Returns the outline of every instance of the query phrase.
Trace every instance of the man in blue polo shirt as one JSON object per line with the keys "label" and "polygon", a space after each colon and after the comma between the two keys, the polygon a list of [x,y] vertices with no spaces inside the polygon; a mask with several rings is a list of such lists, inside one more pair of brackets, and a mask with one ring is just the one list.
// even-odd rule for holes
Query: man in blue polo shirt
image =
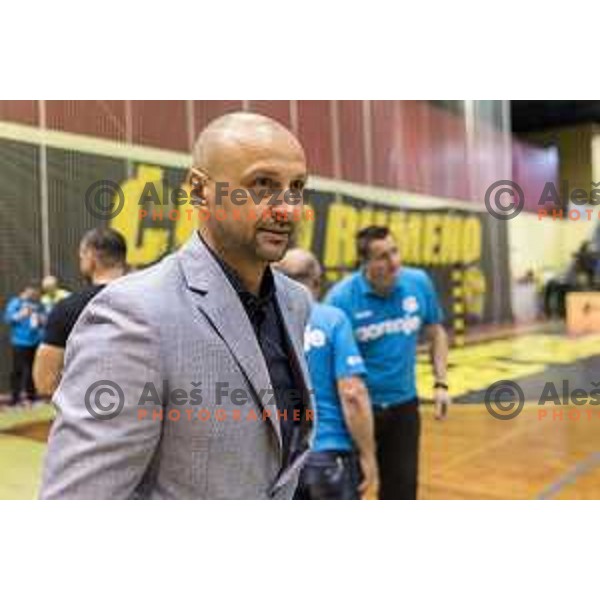
{"label": "man in blue polo shirt", "polygon": [[442,314],[434,287],[428,275],[422,270],[402,266],[398,247],[388,228],[379,226],[370,226],[357,233],[357,253],[363,268],[332,287],[325,301],[343,310],[350,320],[367,369],[367,384],[375,415],[375,433],[380,479],[380,499],[416,499],[417,494],[420,423],[415,376],[416,357],[419,334],[423,330],[430,344],[435,381],[434,388],[435,418],[444,418],[450,401],[446,377],[448,346],[446,333],[442,325]]}
{"label": "man in blue polo shirt", "polygon": [[[296,499],[341,499],[378,498],[378,472],[374,441],[373,420],[368,393],[362,379],[365,375],[365,367],[356,345],[350,323],[344,312],[334,307],[314,302],[305,334],[305,351],[315,396],[316,412],[316,432],[312,451],[301,474]],[[277,267],[287,275],[308,287],[316,299],[320,294],[321,268],[317,260],[310,252],[300,249],[289,250]],[[360,482],[359,466],[363,476]]]}

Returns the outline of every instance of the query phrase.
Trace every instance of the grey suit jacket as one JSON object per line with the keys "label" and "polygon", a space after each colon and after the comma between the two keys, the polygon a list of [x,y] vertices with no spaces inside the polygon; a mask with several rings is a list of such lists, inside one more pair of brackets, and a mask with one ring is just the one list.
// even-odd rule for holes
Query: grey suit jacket
{"label": "grey suit jacket", "polygon": [[[53,399],[58,412],[50,434],[41,489],[41,498],[155,498],[159,499],[266,498],[289,499],[293,495],[300,467],[306,457],[314,428],[310,418],[301,425],[301,450],[290,465],[283,465],[280,426],[268,370],[251,324],[233,286],[195,233],[184,247],[155,266],[111,283],[85,308],[67,343],[63,379]],[[309,292],[280,273],[275,273],[276,296],[294,352],[290,359],[302,375],[305,403],[313,410],[308,373],[303,352],[303,335],[310,308]]]}

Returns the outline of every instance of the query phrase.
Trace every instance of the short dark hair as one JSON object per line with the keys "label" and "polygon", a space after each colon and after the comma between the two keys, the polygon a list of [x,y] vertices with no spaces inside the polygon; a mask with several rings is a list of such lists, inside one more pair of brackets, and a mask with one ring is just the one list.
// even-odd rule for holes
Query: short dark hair
{"label": "short dark hair", "polygon": [[126,241],[122,234],[115,230],[110,228],[96,228],[86,232],[82,238],[81,243],[84,247],[93,249],[96,253],[98,261],[105,267],[111,267],[125,265],[126,261],[127,247]]}
{"label": "short dark hair", "polygon": [[384,239],[390,235],[390,231],[388,227],[384,226],[372,225],[359,230],[356,236],[356,246],[357,256],[360,262],[368,261],[371,242]]}

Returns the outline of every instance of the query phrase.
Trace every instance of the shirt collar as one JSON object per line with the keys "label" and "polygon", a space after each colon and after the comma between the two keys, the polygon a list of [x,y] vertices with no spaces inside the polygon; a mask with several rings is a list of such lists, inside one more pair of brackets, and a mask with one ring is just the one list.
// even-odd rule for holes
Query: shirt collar
{"label": "shirt collar", "polygon": [[213,250],[206,242],[198,231],[198,236],[213,257],[219,265],[234,289],[244,303],[249,302],[256,303],[257,307],[261,307],[267,304],[273,297],[275,290],[274,278],[270,266],[266,267],[261,283],[258,296],[248,291],[236,271]]}
{"label": "shirt collar", "polygon": [[363,268],[359,269],[358,279],[359,289],[363,295],[369,295],[374,296],[378,298],[389,298],[396,290],[400,285],[400,278],[398,273],[396,276],[396,280],[394,286],[391,291],[387,295],[383,295],[377,292],[373,287],[367,278]]}

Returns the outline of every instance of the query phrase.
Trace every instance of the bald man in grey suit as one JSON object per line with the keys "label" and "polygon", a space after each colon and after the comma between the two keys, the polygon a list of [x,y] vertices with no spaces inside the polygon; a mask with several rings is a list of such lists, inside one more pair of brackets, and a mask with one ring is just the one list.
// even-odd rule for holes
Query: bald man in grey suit
{"label": "bald man in grey suit", "polygon": [[[314,412],[303,348],[303,335],[310,308],[310,298],[303,287],[271,269],[268,264],[281,258],[290,244],[297,224],[297,203],[269,203],[276,190],[301,194],[307,176],[303,149],[294,136],[279,123],[259,115],[234,113],[213,121],[201,134],[194,149],[191,179],[203,225],[180,250],[153,267],[112,283],[88,305],[75,327],[67,345],[65,372],[53,400],[59,412],[50,434],[40,497],[49,499],[84,498],[145,498],[168,499],[248,498],[291,499],[312,437]],[[232,202],[231,191],[242,189],[261,201]],[[214,219],[216,209],[224,211],[225,218]]]}

